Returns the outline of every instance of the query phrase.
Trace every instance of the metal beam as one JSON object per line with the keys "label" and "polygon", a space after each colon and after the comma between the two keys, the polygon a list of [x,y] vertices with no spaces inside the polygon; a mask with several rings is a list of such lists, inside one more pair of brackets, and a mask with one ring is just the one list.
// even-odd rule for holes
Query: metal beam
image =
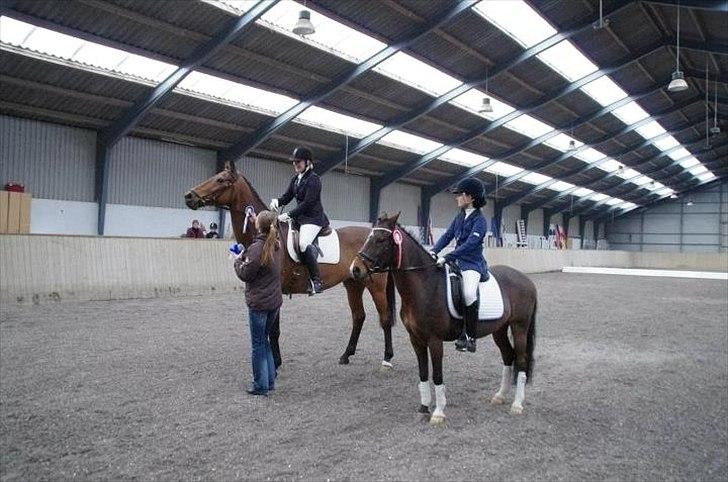
{"label": "metal beam", "polygon": [[705,10],[716,12],[728,12],[728,2],[720,0],[642,0],[644,3],[660,5]]}
{"label": "metal beam", "polygon": [[[689,158],[700,154],[709,152],[715,149],[721,148],[728,145],[728,142],[724,142],[716,146],[712,146],[708,148],[701,149],[697,154],[692,153],[686,156],[673,160],[668,166],[657,167],[642,174],[645,175],[653,173],[662,170],[677,166],[683,161]],[[590,182],[587,186],[592,186],[599,182],[618,176],[618,171],[614,171],[601,176],[601,177]],[[666,156],[671,152],[692,144],[681,144],[681,145],[666,151],[652,158],[647,162],[650,162]],[[611,187],[602,193],[611,195],[611,191],[631,182],[631,180],[625,179],[615,186]],[[579,205],[583,204],[588,201],[585,199],[581,199],[575,205]],[[702,142],[702,138],[695,142],[697,143]],[[646,194],[649,196],[654,192],[650,192]],[[545,202],[550,202],[555,199],[551,199]],[[683,173],[689,169],[683,169]],[[640,187],[639,186],[638,191],[644,188]]]}
{"label": "metal beam", "polygon": [[[610,159],[618,158],[637,150],[653,144],[654,138],[645,140],[637,146],[627,148],[620,153],[614,156],[607,156],[601,160],[591,163],[586,163],[582,166],[560,175],[558,179],[555,178],[521,192],[508,197],[504,202],[508,205],[515,203],[537,192],[547,188],[559,180],[568,178],[582,173],[597,167]],[[678,129],[671,130],[667,133],[671,134],[676,134],[683,130],[694,127],[695,123],[682,124]],[[650,158],[630,167],[638,167],[653,161],[665,154],[661,153],[660,155]],[[558,194],[562,195],[566,195],[576,189],[571,189]],[[604,177],[608,176],[612,173],[606,173]],[[674,149],[684,146],[682,144]],[[589,185],[593,184],[590,181]]]}
{"label": "metal beam", "polygon": [[99,134],[103,143],[110,148],[122,137],[132,130],[146,113],[173,90],[187,75],[205,62],[222,47],[232,41],[255,22],[258,18],[275,5],[280,0],[260,0],[254,6],[243,15],[230,20],[226,26],[194,51],[188,60],[150,92],[140,99],[118,119],[106,129]]}
{"label": "metal beam", "polygon": [[[519,109],[495,121],[486,121],[454,142],[425,154],[415,161],[407,164],[376,181],[377,186],[380,190],[432,161],[449,150],[482,135],[489,133],[523,114],[528,114],[546,105],[555,100],[577,91],[585,85],[605,75],[611,74],[663,48],[664,44],[660,43],[647,49],[641,54],[625,59],[621,62],[612,66],[589,74],[574,82],[568,84],[557,91],[546,95],[545,98],[530,106]],[[501,160],[521,152],[559,134],[558,129],[531,141],[521,148],[510,151],[498,159]],[[613,104],[608,112],[634,100],[627,98]],[[490,160],[478,166],[480,171],[498,160]],[[635,97],[640,98],[653,93],[654,89]],[[589,121],[577,120],[580,124]],[[453,184],[462,179],[458,179]]]}
{"label": "metal beam", "polygon": [[109,148],[97,137],[96,141],[95,162],[95,200],[98,204],[97,219],[97,234],[103,237],[105,230],[105,226],[106,208],[108,200],[109,168]]}
{"label": "metal beam", "polygon": [[[321,175],[338,166],[344,159],[347,153],[352,156],[372,145],[391,132],[444,105],[465,92],[486,82],[486,77],[467,82],[436,98],[422,108],[405,114],[396,119],[390,124],[367,136],[346,151],[342,150],[335,156],[317,163],[316,172]],[[591,31],[593,22],[598,18],[595,17],[578,25],[567,31],[558,33],[520,53],[510,60],[496,66],[489,70],[489,78],[491,79],[536,56],[542,52],[562,41],[584,32]],[[609,17],[632,5],[632,1],[618,0],[613,8],[605,12],[604,16]]]}
{"label": "metal beam", "polygon": [[446,13],[422,26],[412,35],[406,39],[397,42],[386,47],[369,58],[333,80],[328,84],[318,89],[311,95],[254,132],[251,136],[245,138],[218,154],[222,160],[235,160],[260,144],[270,136],[311,106],[320,102],[328,97],[336,90],[350,83],[400,51],[409,48],[424,35],[456,17],[473,6],[478,0],[460,0]]}

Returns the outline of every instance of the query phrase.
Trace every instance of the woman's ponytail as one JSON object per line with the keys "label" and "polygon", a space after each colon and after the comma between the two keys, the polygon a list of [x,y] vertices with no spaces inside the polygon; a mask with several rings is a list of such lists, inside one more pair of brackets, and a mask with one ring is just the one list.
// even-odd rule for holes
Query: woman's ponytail
{"label": "woman's ponytail", "polygon": [[278,230],[276,222],[277,218],[276,214],[270,211],[262,211],[258,216],[259,227],[262,233],[267,233],[262,252],[261,261],[261,265],[266,267],[270,265],[278,240]]}

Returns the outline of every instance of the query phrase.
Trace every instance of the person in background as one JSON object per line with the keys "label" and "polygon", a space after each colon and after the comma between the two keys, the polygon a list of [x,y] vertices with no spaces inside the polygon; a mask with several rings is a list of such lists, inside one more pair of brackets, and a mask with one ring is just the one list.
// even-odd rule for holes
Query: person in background
{"label": "person in background", "polygon": [[[465,303],[464,316],[464,331],[455,343],[456,349],[462,351],[476,352],[476,346],[475,336],[478,320],[478,306],[477,299],[479,283],[487,280],[487,265],[483,253],[483,243],[487,227],[487,223],[480,209],[486,204],[485,192],[482,184],[477,178],[469,178],[460,182],[452,192],[457,195],[456,200],[459,211],[448,229],[441,237],[431,251],[431,255],[437,259],[437,263],[440,267],[448,261],[455,262],[461,271],[463,283],[463,295]],[[443,257],[438,256],[439,252],[453,240],[457,241],[455,249]]]}
{"label": "person in background", "polygon": [[195,219],[192,221],[192,225],[189,229],[188,227],[185,237],[190,238],[204,238],[204,234],[199,221]]}
{"label": "person in background", "polygon": [[218,232],[217,233],[218,227],[217,223],[212,222],[209,226],[209,230],[206,234],[205,237],[209,239],[214,238],[220,238],[220,236]]}
{"label": "person in background", "polygon": [[234,268],[238,278],[246,283],[245,296],[249,314],[249,323],[251,339],[251,355],[253,382],[246,392],[252,395],[265,395],[274,388],[276,372],[270,341],[270,331],[282,303],[281,274],[281,257],[282,249],[278,234],[276,213],[269,211],[262,211],[252,219],[258,232],[252,244],[235,259]]}

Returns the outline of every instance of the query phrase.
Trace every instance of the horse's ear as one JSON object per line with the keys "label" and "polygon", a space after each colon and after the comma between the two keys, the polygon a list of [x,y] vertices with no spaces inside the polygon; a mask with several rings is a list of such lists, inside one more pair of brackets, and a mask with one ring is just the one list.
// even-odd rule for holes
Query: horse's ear
{"label": "horse's ear", "polygon": [[401,214],[401,210],[394,215],[390,219],[393,223],[397,223],[398,219]]}
{"label": "horse's ear", "polygon": [[224,167],[225,169],[230,171],[231,173],[236,174],[236,169],[235,162],[233,161],[226,161]]}

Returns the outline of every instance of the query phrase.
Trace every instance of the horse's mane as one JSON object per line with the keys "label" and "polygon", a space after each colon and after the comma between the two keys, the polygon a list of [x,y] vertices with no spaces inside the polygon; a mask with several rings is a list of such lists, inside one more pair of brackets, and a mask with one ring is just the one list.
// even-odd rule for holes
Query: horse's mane
{"label": "horse's mane", "polygon": [[420,250],[428,256],[430,256],[429,253],[425,247],[408,231],[403,226],[396,222],[396,226],[410,238],[414,243],[414,244],[420,248]]}
{"label": "horse's mane", "polygon": [[248,186],[250,189],[252,193],[259,202],[265,206],[266,206],[261,197],[254,187],[252,183],[242,174],[241,173],[237,173],[237,175],[241,177]]}

